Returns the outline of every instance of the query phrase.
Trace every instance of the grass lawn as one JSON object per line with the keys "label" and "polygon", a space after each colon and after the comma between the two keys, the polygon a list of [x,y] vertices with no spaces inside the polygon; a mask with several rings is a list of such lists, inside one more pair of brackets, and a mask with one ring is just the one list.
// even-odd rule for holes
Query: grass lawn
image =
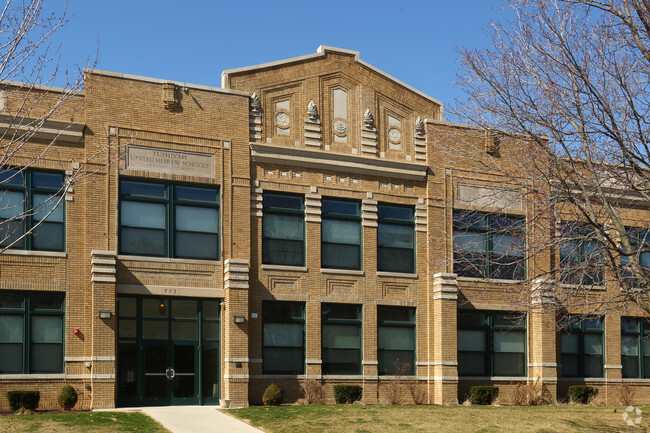
{"label": "grass lawn", "polygon": [[479,432],[537,432],[541,433],[645,431],[650,424],[650,407],[642,408],[644,417],[640,428],[627,427],[622,416],[626,408],[617,408],[616,414],[613,407],[573,406],[502,407],[482,406],[372,406],[350,405],[296,405],[273,407],[253,407],[229,410],[225,412],[245,420],[269,433],[314,433],[321,432],[344,433],[432,432],[436,433]]}
{"label": "grass lawn", "polygon": [[75,412],[71,413],[38,413],[30,415],[14,415],[0,416],[0,433],[35,432],[60,433],[77,433],[139,432],[146,433],[162,432],[169,433],[164,427],[145,414],[137,412]]}

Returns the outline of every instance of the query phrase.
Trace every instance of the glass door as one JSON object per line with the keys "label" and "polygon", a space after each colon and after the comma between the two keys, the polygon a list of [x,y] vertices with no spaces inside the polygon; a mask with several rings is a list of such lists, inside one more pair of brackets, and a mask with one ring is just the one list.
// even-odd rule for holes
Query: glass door
{"label": "glass door", "polygon": [[197,354],[199,345],[195,344],[179,343],[181,344],[173,343],[173,366],[174,376],[172,379],[172,404],[198,404],[198,358]]}
{"label": "glass door", "polygon": [[173,373],[169,367],[168,356],[168,342],[157,342],[155,343],[143,343],[143,356],[144,360],[143,376],[144,384],[143,403],[151,405],[166,405],[170,403],[170,390],[169,381],[173,379]]}

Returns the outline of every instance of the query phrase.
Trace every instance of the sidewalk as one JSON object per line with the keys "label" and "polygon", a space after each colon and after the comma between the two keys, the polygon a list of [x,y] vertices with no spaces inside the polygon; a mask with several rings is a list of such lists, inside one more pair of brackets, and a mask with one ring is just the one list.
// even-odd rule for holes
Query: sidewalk
{"label": "sidewalk", "polygon": [[144,407],[130,408],[108,409],[112,411],[142,411],[160,423],[173,433],[261,433],[262,431],[247,424],[233,417],[220,412],[218,406],[161,406],[157,407]]}

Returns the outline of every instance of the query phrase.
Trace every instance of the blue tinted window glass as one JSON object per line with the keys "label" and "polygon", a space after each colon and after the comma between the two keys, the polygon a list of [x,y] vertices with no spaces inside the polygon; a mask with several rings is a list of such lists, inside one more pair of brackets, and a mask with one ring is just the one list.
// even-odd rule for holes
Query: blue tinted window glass
{"label": "blue tinted window glass", "polygon": [[176,199],[181,200],[186,200],[201,201],[213,203],[218,203],[218,190],[214,189],[185,186],[176,186]]}
{"label": "blue tinted window glass", "polygon": [[398,219],[408,221],[413,221],[414,217],[414,211],[413,207],[394,206],[383,204],[378,205],[378,217],[381,219],[385,218],[392,219]]}
{"label": "blue tinted window glass", "polygon": [[337,214],[358,216],[360,213],[360,206],[359,202],[348,201],[330,200],[325,200],[325,198],[322,202],[322,210],[323,214]]}
{"label": "blue tinted window glass", "polygon": [[269,194],[265,193],[263,197],[263,205],[265,209],[268,208],[288,209],[303,210],[303,196],[298,196]]}
{"label": "blue tinted window glass", "polygon": [[38,172],[32,172],[32,186],[36,188],[51,188],[60,189],[63,185],[63,175],[58,173]]}
{"label": "blue tinted window glass", "polygon": [[163,198],[165,197],[165,191],[166,189],[164,184],[150,183],[146,182],[126,181],[121,181],[120,184],[121,189],[121,193],[125,195],[133,195],[154,197]]}
{"label": "blue tinted window glass", "polygon": [[10,169],[6,169],[4,170],[0,169],[0,185],[24,185],[24,179],[23,172],[19,172],[18,170]]}

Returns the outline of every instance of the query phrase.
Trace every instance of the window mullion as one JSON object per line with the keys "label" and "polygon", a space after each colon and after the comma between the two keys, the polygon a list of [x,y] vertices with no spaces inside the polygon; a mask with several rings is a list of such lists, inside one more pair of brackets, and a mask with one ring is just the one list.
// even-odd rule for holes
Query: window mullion
{"label": "window mullion", "polygon": [[32,234],[29,235],[25,234],[32,229],[33,199],[33,195],[31,189],[32,181],[31,183],[32,175],[31,171],[25,173],[24,177],[25,181],[24,196],[24,204],[23,233],[25,237],[24,245],[26,250],[32,250]]}
{"label": "window mullion", "polygon": [[174,251],[175,223],[175,194],[174,185],[168,183],[166,184],[167,192],[167,215],[168,221],[166,222],[167,240],[167,246],[168,250],[166,256],[171,258],[175,256]]}

